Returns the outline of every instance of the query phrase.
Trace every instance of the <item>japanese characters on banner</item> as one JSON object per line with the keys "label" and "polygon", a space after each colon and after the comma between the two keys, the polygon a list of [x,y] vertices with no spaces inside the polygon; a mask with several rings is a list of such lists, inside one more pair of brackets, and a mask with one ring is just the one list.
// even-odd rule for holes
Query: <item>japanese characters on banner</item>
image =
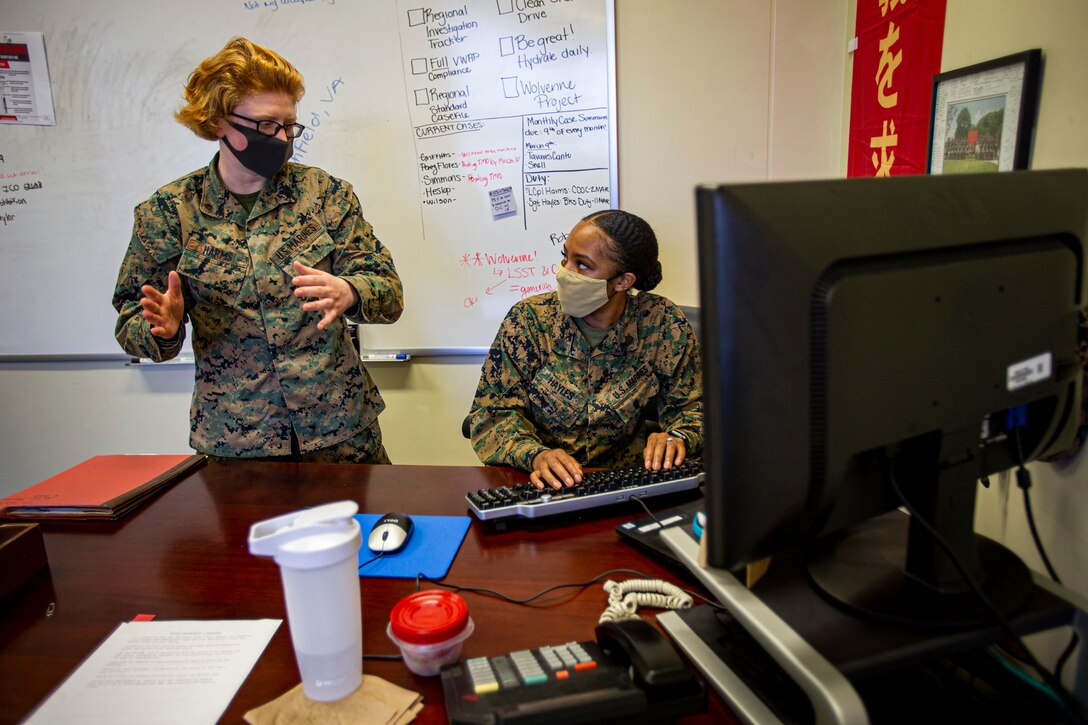
{"label": "japanese characters on banner", "polygon": [[940,72],[946,0],[858,0],[856,30],[857,47],[854,53],[848,162],[848,176],[887,176],[925,173],[933,76]]}

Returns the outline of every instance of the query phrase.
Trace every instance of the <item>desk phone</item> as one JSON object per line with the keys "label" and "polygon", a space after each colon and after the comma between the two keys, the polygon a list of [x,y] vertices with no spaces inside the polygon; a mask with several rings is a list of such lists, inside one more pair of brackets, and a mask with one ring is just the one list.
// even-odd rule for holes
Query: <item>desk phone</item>
{"label": "desk phone", "polygon": [[597,641],[572,642],[502,655],[463,660],[442,670],[441,675],[447,713],[450,723],[480,724],[503,723],[576,723],[635,717],[641,722],[671,719],[705,709],[705,690],[668,639],[642,618],[603,623],[596,628]]}

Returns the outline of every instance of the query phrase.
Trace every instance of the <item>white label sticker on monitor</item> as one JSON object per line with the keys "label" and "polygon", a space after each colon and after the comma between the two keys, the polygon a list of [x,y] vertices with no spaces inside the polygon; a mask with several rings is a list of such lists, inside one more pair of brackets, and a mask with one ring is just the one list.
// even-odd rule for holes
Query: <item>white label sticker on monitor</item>
{"label": "white label sticker on monitor", "polygon": [[1007,369],[1007,391],[1014,391],[1028,385],[1042,381],[1050,378],[1052,374],[1052,354],[1048,352],[1026,360],[1010,365]]}

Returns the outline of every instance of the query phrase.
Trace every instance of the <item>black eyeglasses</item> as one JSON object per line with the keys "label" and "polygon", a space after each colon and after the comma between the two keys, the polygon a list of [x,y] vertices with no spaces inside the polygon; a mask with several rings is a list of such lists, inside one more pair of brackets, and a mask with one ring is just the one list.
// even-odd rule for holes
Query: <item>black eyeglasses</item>
{"label": "black eyeglasses", "polygon": [[266,136],[276,136],[281,129],[285,130],[286,137],[292,139],[299,137],[304,131],[306,127],[299,123],[286,124],[286,125],[270,120],[259,120],[246,117],[231,111],[230,115],[237,117],[255,124],[257,132]]}

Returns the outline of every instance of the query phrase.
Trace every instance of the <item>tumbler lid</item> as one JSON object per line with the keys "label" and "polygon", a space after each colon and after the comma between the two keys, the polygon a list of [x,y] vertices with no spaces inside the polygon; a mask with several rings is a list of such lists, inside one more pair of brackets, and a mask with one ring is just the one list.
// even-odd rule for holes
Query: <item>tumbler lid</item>
{"label": "tumbler lid", "polygon": [[259,556],[273,556],[278,565],[296,569],[315,569],[335,564],[350,556],[356,556],[361,544],[361,530],[354,516],[359,508],[355,501],[345,500],[311,508],[257,522],[250,529],[248,540],[250,553]]}
{"label": "tumbler lid", "polygon": [[464,599],[455,593],[441,590],[427,590],[414,593],[402,599],[393,607],[390,617],[390,626],[393,634],[397,639],[410,644],[432,644],[442,642],[454,637],[464,630],[468,619],[468,607]]}

